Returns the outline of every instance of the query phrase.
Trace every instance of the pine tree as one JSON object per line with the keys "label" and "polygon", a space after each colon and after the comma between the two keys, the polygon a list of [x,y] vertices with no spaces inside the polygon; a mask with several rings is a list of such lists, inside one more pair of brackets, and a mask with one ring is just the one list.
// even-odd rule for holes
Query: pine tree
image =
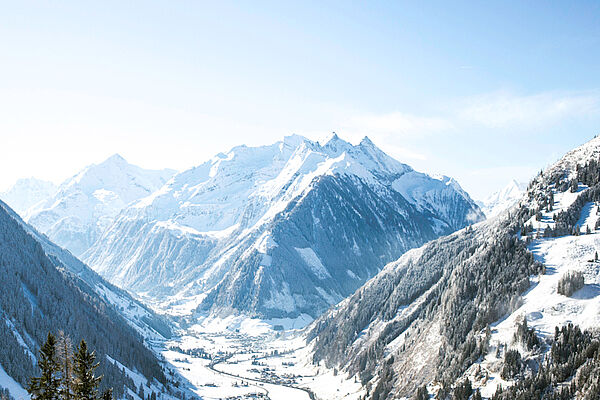
{"label": "pine tree", "polygon": [[97,388],[102,377],[94,377],[94,370],[98,367],[99,363],[96,363],[96,357],[94,351],[90,353],[84,340],[82,340],[74,357],[74,362],[75,382],[74,391],[75,395],[78,400],[95,400],[97,396]]}
{"label": "pine tree", "polygon": [[41,371],[41,376],[31,378],[30,383],[27,390],[33,400],[57,400],[59,397],[59,391],[60,379],[58,375],[59,370],[59,366],[56,359],[56,339],[53,334],[48,333],[47,339],[40,351],[40,356],[38,360],[38,366]]}
{"label": "pine tree", "polygon": [[575,179],[573,179],[570,184],[570,192],[573,193],[577,192],[578,188],[578,181]]}
{"label": "pine tree", "polygon": [[74,376],[73,369],[73,358],[72,343],[70,338],[63,331],[59,331],[57,343],[57,359],[60,370],[61,378],[59,393],[62,400],[69,400],[73,399]]}

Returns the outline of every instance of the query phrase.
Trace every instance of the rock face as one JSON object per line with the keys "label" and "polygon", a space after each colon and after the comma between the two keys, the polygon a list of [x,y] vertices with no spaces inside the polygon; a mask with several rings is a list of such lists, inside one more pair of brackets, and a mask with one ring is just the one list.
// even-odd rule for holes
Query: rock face
{"label": "rock face", "polygon": [[91,246],[103,231],[126,205],[150,194],[163,185],[175,172],[171,170],[146,170],[127,163],[120,155],[113,155],[101,164],[89,166],[60,185],[56,193],[26,211],[24,217],[26,221],[45,234],[55,243],[71,251],[74,255],[79,256]]}
{"label": "rock face", "polygon": [[25,211],[39,202],[53,196],[56,192],[57,186],[51,182],[41,180],[34,178],[23,178],[25,179],[20,179],[8,190],[6,192],[0,193],[0,198],[10,206],[14,210],[22,216],[25,212]]}
{"label": "rock face", "polygon": [[83,256],[90,266],[114,284],[163,303],[164,307],[204,313],[247,313],[265,318],[294,317],[305,314],[315,317],[350,294],[389,262],[409,249],[482,219],[483,215],[478,207],[453,179],[445,177],[433,177],[418,172],[386,155],[367,138],[357,145],[351,145],[335,135],[322,144],[293,135],[273,145],[255,148],[237,147],[196,167],[178,174],[159,190],[127,207]]}

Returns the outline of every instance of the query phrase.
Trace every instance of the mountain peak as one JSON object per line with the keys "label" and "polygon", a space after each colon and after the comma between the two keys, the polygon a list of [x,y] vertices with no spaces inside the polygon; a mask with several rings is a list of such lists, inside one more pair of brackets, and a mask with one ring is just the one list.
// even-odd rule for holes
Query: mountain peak
{"label": "mountain peak", "polygon": [[116,153],[115,153],[105,160],[102,164],[108,163],[113,164],[128,164],[127,162],[120,154]]}
{"label": "mountain peak", "polygon": [[361,146],[370,147],[376,147],[375,145],[368,136],[364,136],[360,143]]}
{"label": "mountain peak", "polygon": [[302,143],[308,140],[307,138],[301,135],[295,134],[290,134],[292,135],[284,136],[283,143],[289,145],[293,147],[297,147],[298,146]]}

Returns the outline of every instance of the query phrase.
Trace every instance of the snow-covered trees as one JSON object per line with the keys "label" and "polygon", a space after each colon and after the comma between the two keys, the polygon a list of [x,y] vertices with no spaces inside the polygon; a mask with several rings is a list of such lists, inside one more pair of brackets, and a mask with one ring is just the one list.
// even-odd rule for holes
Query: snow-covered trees
{"label": "snow-covered trees", "polygon": [[157,359],[144,345],[140,337],[117,312],[114,308],[98,296],[90,286],[76,276],[71,274],[58,258],[48,255],[42,246],[0,203],[0,323],[2,327],[0,338],[0,358],[3,370],[25,388],[30,377],[38,375],[41,370],[35,365],[34,356],[46,340],[48,332],[63,330],[65,334],[78,341],[84,338],[93,343],[101,364],[96,372],[104,377],[99,390],[114,387],[116,397],[123,396],[125,386],[133,388],[136,384],[117,366],[105,361],[107,354],[132,369],[136,369],[150,380],[166,383],[166,378]]}
{"label": "snow-covered trees", "polygon": [[41,372],[41,376],[32,378],[27,390],[33,400],[57,400],[59,397],[59,391],[60,379],[59,374],[60,368],[57,362],[56,355],[56,337],[49,332],[46,341],[40,350],[38,360],[38,366]]}
{"label": "snow-covered trees", "polygon": [[575,292],[580,289],[584,286],[584,277],[582,273],[578,271],[569,271],[560,279],[558,283],[557,288],[558,293],[569,297]]}
{"label": "snow-covered trees", "polygon": [[[96,361],[95,351],[90,352],[84,339],[80,343],[77,351],[74,355],[70,348],[71,340],[64,332],[60,332],[58,341],[52,333],[48,333],[46,341],[39,351],[38,366],[42,375],[30,378],[30,383],[27,389],[33,400],[99,400],[97,388],[102,380],[102,376],[96,376],[94,372],[99,365]],[[112,387],[102,395],[102,400],[110,400],[112,396]]]}
{"label": "snow-covered trees", "polygon": [[[532,399],[581,399],[590,400],[600,398],[600,386],[599,382],[600,372],[600,342],[590,331],[582,331],[576,326],[570,324],[561,328],[556,327],[554,339],[550,352],[539,365],[537,371],[530,371],[525,378],[517,380],[515,384],[504,390],[499,391],[491,398],[495,400]],[[508,351],[503,370],[514,372],[520,357],[515,354],[508,357]]]}
{"label": "snow-covered trees", "polygon": [[79,345],[77,352],[75,353],[73,361],[75,374],[74,389],[75,396],[77,400],[95,400],[97,396],[97,389],[101,380],[101,377],[96,377],[94,374],[95,369],[100,365],[96,361],[95,351],[89,352],[86,342],[82,340]]}

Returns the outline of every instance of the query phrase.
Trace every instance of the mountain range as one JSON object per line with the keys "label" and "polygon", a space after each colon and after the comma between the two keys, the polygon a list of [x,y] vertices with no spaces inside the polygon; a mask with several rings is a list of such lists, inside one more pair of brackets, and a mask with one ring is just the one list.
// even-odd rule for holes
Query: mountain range
{"label": "mountain range", "polygon": [[387,263],[409,249],[483,219],[483,215],[478,207],[453,179],[444,176],[434,177],[418,172],[386,155],[367,138],[355,146],[333,135],[322,144],[299,136],[290,136],[272,145],[257,147],[238,146],[226,153],[222,153],[196,167],[177,174],[158,190],[126,207],[81,257],[96,271],[113,283],[157,303],[164,309],[195,316],[208,314],[221,315],[241,312],[267,319],[280,318],[315,317],[353,292]]}
{"label": "mountain range", "polygon": [[489,218],[495,217],[515,204],[523,195],[527,188],[527,184],[520,183],[515,180],[511,180],[505,187],[500,190],[493,193],[484,200],[477,203],[488,219]]}
{"label": "mountain range", "polygon": [[[158,189],[174,174],[174,170],[148,170],[129,164],[118,154],[97,165],[90,165],[61,184],[52,195],[35,204],[23,213],[24,219],[46,235],[54,242],[72,252],[75,256],[79,256],[88,249],[125,206],[132,202],[148,195]],[[23,209],[26,203],[17,204],[17,209]]]}
{"label": "mountain range", "polygon": [[0,193],[0,198],[18,213],[22,215],[31,207],[43,200],[47,199],[55,194],[57,190],[57,186],[51,182],[38,179],[32,177],[17,180],[8,190]]}

